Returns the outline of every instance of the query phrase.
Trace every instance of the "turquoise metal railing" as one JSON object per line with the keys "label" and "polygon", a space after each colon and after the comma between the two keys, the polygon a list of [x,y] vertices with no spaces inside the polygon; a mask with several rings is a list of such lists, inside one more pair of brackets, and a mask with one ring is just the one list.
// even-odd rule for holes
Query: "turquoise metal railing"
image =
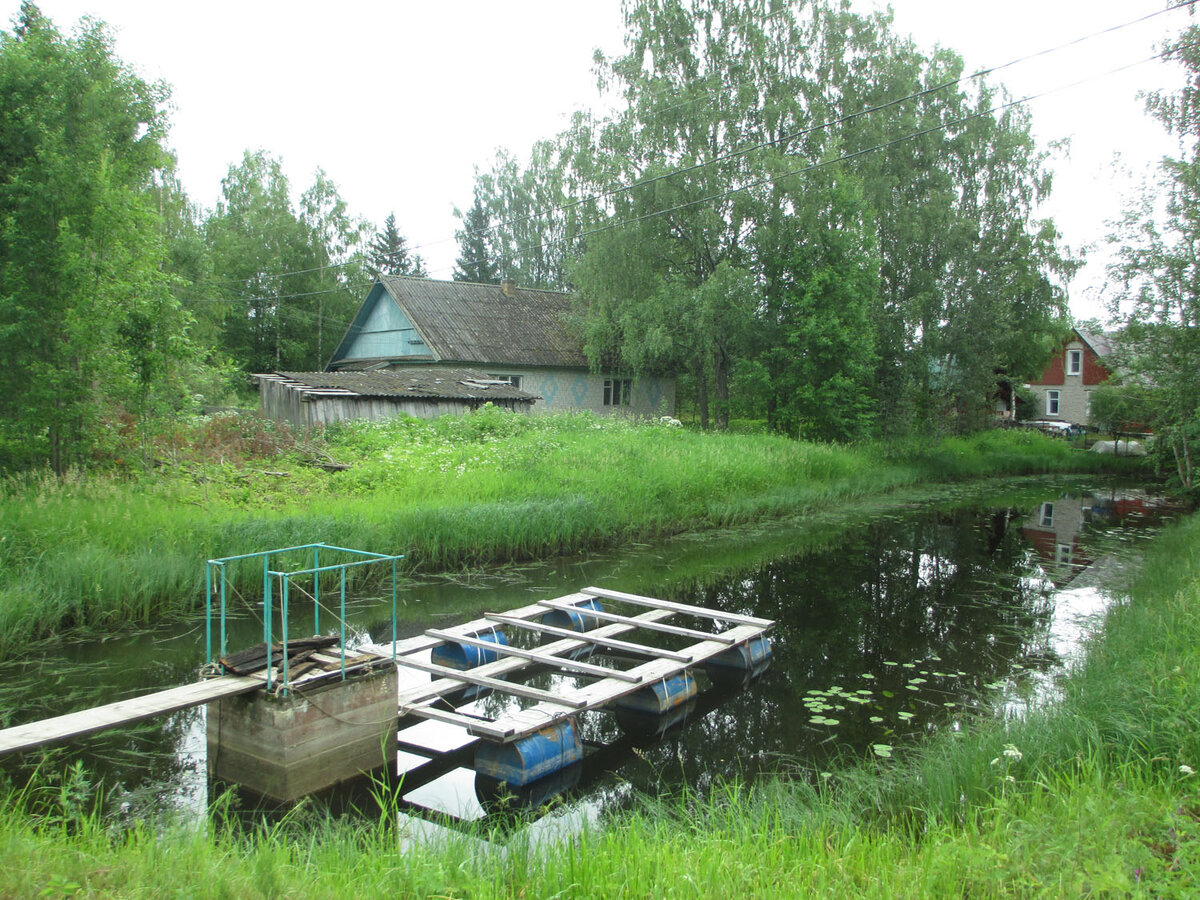
{"label": "turquoise metal railing", "polygon": [[[207,560],[205,572],[206,607],[206,660],[210,664],[227,654],[227,609],[231,570],[236,564],[262,559],[263,639],[267,654],[267,688],[275,687],[272,674],[274,599],[278,595],[281,627],[280,646],[287,648],[290,598],[293,583],[300,579],[311,579],[313,604],[313,634],[320,634],[320,587],[322,576],[332,572],[339,583],[339,613],[341,673],[345,678],[346,640],[346,592],[348,571],[360,567],[390,563],[391,569],[393,656],[397,634],[397,565],[404,555],[387,555],[317,543]],[[312,552],[312,567],[287,570],[272,567],[272,561],[285,554],[304,554],[307,550]],[[219,653],[213,657],[214,596],[219,586]],[[280,681],[282,689],[286,690],[289,680],[287,652],[281,652]],[[349,555],[351,560],[322,564],[322,552],[332,553],[335,560]]]}

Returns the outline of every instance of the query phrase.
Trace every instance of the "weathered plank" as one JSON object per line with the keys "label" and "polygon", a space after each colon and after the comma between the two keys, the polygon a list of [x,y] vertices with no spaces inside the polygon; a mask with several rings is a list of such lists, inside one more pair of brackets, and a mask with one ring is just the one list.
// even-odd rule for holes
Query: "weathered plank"
{"label": "weathered plank", "polygon": [[534,662],[559,668],[605,678],[610,677],[633,683],[640,683],[641,678],[629,675],[624,671],[584,662],[568,659],[555,654],[529,650],[463,635],[454,635],[438,629],[428,629],[425,634],[435,637],[441,637],[447,641],[464,643],[473,646],[481,647],[502,656],[514,656]]}
{"label": "weathered plank", "polygon": [[[495,691],[545,702],[558,701],[559,695],[550,692],[528,687],[524,685],[485,675],[475,674],[479,669],[462,671],[432,663],[428,663],[403,657],[397,664],[455,679],[461,682],[491,688]],[[564,700],[562,705],[577,706],[573,701]]]}
{"label": "weathered plank", "polygon": [[[453,678],[441,678],[433,681],[429,684],[401,690],[398,698],[400,715],[406,714],[411,705],[462,689],[462,682]],[[637,625],[617,624],[592,630],[589,635],[602,637],[626,633],[644,625],[674,615],[667,611],[650,610],[632,619]],[[508,657],[472,669],[476,674],[495,675],[504,675],[519,671],[531,665],[529,661]],[[541,648],[544,652],[560,654],[587,646],[589,642],[585,639],[565,639],[545,645]],[[380,657],[389,660],[393,657],[388,645],[374,645],[360,649],[369,649]],[[426,650],[442,642],[422,636],[422,640],[426,642]],[[538,606],[524,608],[540,615],[545,614],[545,608]],[[492,627],[486,620],[477,620],[483,624],[474,630],[479,631]],[[411,649],[414,639],[409,639],[404,643]],[[411,655],[415,651],[408,648],[403,656]],[[445,630],[449,632],[459,632],[457,628]]]}
{"label": "weathered plank", "polygon": [[592,631],[580,632],[525,620],[515,619],[503,614],[485,613],[486,619],[502,624],[552,636],[581,639],[597,646],[655,658],[663,657],[685,662],[691,660],[691,656],[679,652],[614,638],[596,637]]}
{"label": "weathered plank", "polygon": [[110,728],[129,724],[155,716],[205,704],[214,700],[262,688],[265,683],[261,677],[227,675],[48,719],[0,730],[0,755],[86,735]]}
{"label": "weathered plank", "polygon": [[763,629],[769,629],[775,624],[772,620],[721,611],[695,605],[685,604],[601,588],[587,587],[582,593],[594,597],[621,601],[635,605],[668,610],[680,613],[745,625],[751,625]]}
{"label": "weathered plank", "polygon": [[[643,623],[642,617],[631,617],[599,610],[587,609],[587,616],[604,621],[623,624],[638,623],[636,627],[667,634],[691,638],[695,640],[715,640],[730,644],[735,643],[734,639],[720,634],[715,634],[681,626],[670,625],[662,623]],[[575,611],[577,607],[551,600],[546,600],[539,603],[547,608]],[[664,617],[675,615],[674,611],[663,610]]]}

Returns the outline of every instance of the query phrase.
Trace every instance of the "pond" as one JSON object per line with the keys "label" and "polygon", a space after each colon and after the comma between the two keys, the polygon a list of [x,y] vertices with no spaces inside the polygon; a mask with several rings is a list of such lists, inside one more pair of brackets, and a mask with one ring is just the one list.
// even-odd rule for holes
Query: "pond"
{"label": "pond", "polygon": [[[559,794],[566,800],[536,826],[550,833],[595,820],[641,796],[706,789],[718,780],[747,780],[786,769],[818,773],[838,754],[891,756],[933,730],[959,728],[967,715],[1016,715],[1054,698],[1056,678],[1072,664],[1142,545],[1180,507],[1141,486],[1059,479],[948,488],[918,502],[883,501],[794,520],[487,573],[414,581],[402,590],[404,631],[450,625],[486,610],[503,610],[594,585],[774,619],[772,667],[741,691],[706,691],[663,733],[628,734],[608,712],[588,713],[580,721],[586,761],[522,799],[536,803]],[[204,655],[203,615],[194,621],[108,639],[40,647],[35,655],[0,664],[0,707],[3,724],[16,724],[193,680]],[[1,760],[0,771],[17,782],[36,765],[53,774],[79,758],[91,777],[105,783],[114,816],[199,815],[220,789],[207,779],[203,710],[190,710],[46,751]],[[467,739],[450,725],[402,723],[399,767],[413,772],[392,786],[415,816],[441,815],[468,821],[498,814],[470,768],[469,753],[421,753],[420,746],[451,752]],[[380,640],[389,637],[391,597],[354,599],[347,612],[352,629]],[[332,808],[372,809],[371,784],[359,782],[320,798]],[[246,603],[232,625],[231,648],[262,639],[254,603]],[[507,703],[494,695],[479,701],[493,715]]]}

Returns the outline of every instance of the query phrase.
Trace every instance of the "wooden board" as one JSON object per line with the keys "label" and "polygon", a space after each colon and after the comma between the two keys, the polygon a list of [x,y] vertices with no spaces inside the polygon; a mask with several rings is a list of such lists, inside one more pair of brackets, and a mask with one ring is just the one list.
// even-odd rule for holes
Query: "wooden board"
{"label": "wooden board", "polygon": [[614,638],[596,637],[594,631],[586,631],[580,632],[525,620],[515,619],[503,614],[486,613],[485,617],[492,621],[535,632],[565,638],[576,638],[587,641],[597,646],[653,658],[668,658],[686,662],[691,661],[691,657],[687,654]]}
{"label": "wooden board", "polygon": [[264,684],[262,677],[226,675],[219,677],[48,719],[0,730],[0,755],[81,736],[143,720],[151,717],[205,704],[214,700],[262,688]]}
{"label": "wooden board", "polygon": [[[731,645],[735,642],[733,638],[681,626],[656,623],[637,624],[638,628],[700,640],[716,640]],[[639,617],[632,617],[604,611],[588,609],[586,613],[587,616],[603,621],[627,624],[641,621]],[[541,601],[541,605],[553,609],[573,611],[575,607],[556,601]],[[664,611],[666,618],[676,614],[672,611]]]}
{"label": "wooden board", "polygon": [[624,671],[571,659],[537,650],[527,650],[506,644],[478,639],[468,636],[454,635],[435,629],[428,629],[425,634],[435,637],[442,637],[446,640],[483,648],[489,652],[502,656],[514,656],[552,667],[599,677],[612,677],[632,683],[638,683],[642,680],[635,676],[627,675]]}
{"label": "wooden board", "polygon": [[[456,680],[464,683],[486,687],[499,692],[541,701],[559,701],[559,696],[550,692],[528,687],[524,685],[485,675],[475,674],[479,668],[463,671],[431,663],[427,663],[403,657],[398,664]],[[562,700],[563,705],[577,705],[572,701]]]}
{"label": "wooden board", "polygon": [[649,597],[594,587],[587,587],[582,593],[596,598],[616,600],[636,605],[668,610],[685,614],[744,625],[756,626],[761,629],[770,629],[775,623],[771,620],[722,611],[709,608],[667,601]]}

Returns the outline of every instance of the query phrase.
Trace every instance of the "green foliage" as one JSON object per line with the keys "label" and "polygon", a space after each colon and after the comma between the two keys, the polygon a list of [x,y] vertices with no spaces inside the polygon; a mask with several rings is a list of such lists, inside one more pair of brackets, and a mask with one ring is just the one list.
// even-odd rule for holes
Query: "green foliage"
{"label": "green foliage", "polygon": [[525,169],[506,156],[478,183],[513,271],[550,272],[563,281],[550,256],[575,248],[567,273],[579,296],[579,325],[592,366],[621,373],[675,372],[703,426],[726,427],[730,411],[765,415],[775,430],[828,440],[850,440],[867,434],[967,430],[985,424],[998,377],[1032,377],[1060,336],[1066,314],[1063,283],[1077,265],[1059,249],[1055,228],[1034,215],[1050,188],[1045,155],[1033,142],[1026,113],[999,109],[1006,96],[982,79],[963,79],[963,62],[951,51],[923,52],[891,30],[890,14],[857,15],[842,4],[813,0],[785,7],[763,0],[641,0],[624,6],[627,34],[624,54],[597,60],[601,87],[622,98],[622,107],[603,120],[581,114],[555,142],[539,144]]}
{"label": "green foliage", "polygon": [[409,250],[406,239],[398,232],[394,213],[390,213],[386,219],[383,228],[374,234],[367,251],[367,264],[375,274],[423,276],[427,275],[422,258]]}
{"label": "green foliage", "polygon": [[969,719],[928,741],[865,761],[849,759],[821,774],[798,764],[751,788],[734,782],[659,801],[636,800],[629,810],[568,840],[531,847],[526,834],[442,831],[440,838],[409,842],[392,800],[381,790],[378,820],[335,819],[301,809],[275,826],[237,823],[218,801],[205,827],[135,823],[122,830],[110,829],[89,810],[87,777],[77,769],[0,795],[0,841],[7,865],[0,867],[0,895],[247,896],[336,894],[352,883],[395,896],[523,897],[528,896],[728,896],[730,883],[747,896],[911,897],[1110,896],[1195,897],[1200,888],[1200,590],[1193,575],[1200,567],[1200,520],[1194,517],[1160,538],[1130,589],[1130,602],[1117,605],[1087,650],[1086,661],[1064,680],[1059,702],[1014,720]]}
{"label": "green foliage", "polygon": [[[31,636],[52,634],[62,628],[108,628],[125,621],[145,621],[190,610],[201,596],[199,561],[258,549],[305,544],[337,537],[337,544],[405,554],[409,569],[439,571],[549,557],[699,529],[724,527],[808,512],[922,482],[1053,471],[1130,469],[1134,461],[1071,451],[1064,443],[1037,434],[997,431],[935,444],[836,446],[801,442],[765,434],[710,434],[586,415],[522,416],[487,407],[471,416],[344,423],[320,436],[305,436],[264,418],[230,415],[204,417],[158,436],[152,452],[163,465],[139,478],[27,475],[0,483],[0,655]],[[330,473],[314,465],[333,460],[351,467]]]}
{"label": "green foliage", "polygon": [[1118,261],[1110,267],[1110,276],[1121,288],[1111,307],[1114,317],[1125,322],[1120,347],[1122,364],[1140,384],[1160,449],[1171,454],[1177,479],[1187,489],[1195,488],[1194,455],[1200,439],[1200,270],[1195,253],[1200,232],[1200,130],[1193,105],[1200,82],[1200,50],[1196,49],[1200,28],[1191,25],[1169,48],[1170,55],[1181,63],[1186,85],[1176,94],[1153,94],[1149,101],[1150,111],[1179,139],[1180,155],[1163,161],[1158,195],[1150,192],[1128,212],[1110,242],[1118,246]]}
{"label": "green foliage", "polygon": [[477,188],[472,206],[465,214],[456,209],[456,213],[462,221],[463,228],[455,233],[460,245],[460,255],[455,263],[454,280],[483,284],[500,283],[500,267],[496,256],[489,211],[484,205]]}
{"label": "green foliage", "polygon": [[203,234],[211,259],[212,281],[201,286],[220,317],[219,335],[223,351],[247,372],[321,370],[357,307],[366,284],[356,252],[364,236],[364,224],[350,217],[336,187],[323,172],[317,171],[313,185],[301,196],[299,209],[293,208],[289,182],[279,161],[260,151],[245,154],[240,164],[231,167],[222,184],[222,197],[213,213],[204,221]]}
{"label": "green foliage", "polygon": [[164,149],[166,88],[144,81],[113,54],[111,37],[101,24],[86,19],[72,37],[63,37],[32,3],[26,2],[14,33],[0,33],[0,341],[6,362],[0,375],[0,469],[49,464],[59,471],[86,462],[103,449],[105,431],[129,413],[143,416],[184,403],[180,367],[194,363],[197,355],[188,337],[190,321],[172,293],[156,211],[156,188],[167,178],[172,161]]}

